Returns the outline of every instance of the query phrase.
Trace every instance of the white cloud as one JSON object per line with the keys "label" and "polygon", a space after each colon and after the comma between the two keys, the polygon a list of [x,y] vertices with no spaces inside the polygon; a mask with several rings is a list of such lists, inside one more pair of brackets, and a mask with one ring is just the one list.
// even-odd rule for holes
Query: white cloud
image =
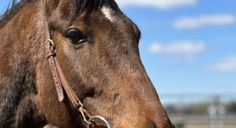
{"label": "white cloud", "polygon": [[226,59],[216,63],[209,66],[210,68],[216,70],[216,71],[229,72],[236,72],[236,56],[227,58]]}
{"label": "white cloud", "polygon": [[153,43],[150,47],[149,49],[151,53],[164,54],[174,55],[178,54],[182,54],[188,56],[194,56],[203,52],[206,50],[206,46],[203,42],[199,41],[200,42],[186,41],[180,41],[178,42],[162,43]]}
{"label": "white cloud", "polygon": [[172,9],[178,7],[189,6],[193,6],[197,4],[197,0],[117,0],[117,3],[121,6],[150,6],[155,7],[159,9],[165,10],[168,9]]}
{"label": "white cloud", "polygon": [[179,19],[174,22],[174,27],[178,29],[193,29],[207,26],[211,26],[226,25],[232,24],[236,23],[236,17],[232,15],[228,14],[216,14],[214,15],[205,15],[197,17],[184,17]]}

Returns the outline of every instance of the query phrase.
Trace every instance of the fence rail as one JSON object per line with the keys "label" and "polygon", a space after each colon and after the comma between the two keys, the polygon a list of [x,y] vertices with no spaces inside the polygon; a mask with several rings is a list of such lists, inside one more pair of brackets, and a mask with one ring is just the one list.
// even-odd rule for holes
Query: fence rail
{"label": "fence rail", "polygon": [[208,94],[194,93],[192,94],[163,94],[162,93],[161,98],[172,122],[176,125],[176,128],[236,128],[236,93],[222,93],[217,95],[215,94]]}

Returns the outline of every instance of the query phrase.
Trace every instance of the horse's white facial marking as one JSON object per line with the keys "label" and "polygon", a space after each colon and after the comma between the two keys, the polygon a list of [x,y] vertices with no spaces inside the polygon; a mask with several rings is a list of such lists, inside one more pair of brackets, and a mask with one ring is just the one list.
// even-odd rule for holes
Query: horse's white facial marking
{"label": "horse's white facial marking", "polygon": [[107,7],[103,6],[101,9],[101,10],[105,17],[111,21],[112,22],[114,22],[114,16],[111,14],[113,13],[111,9]]}

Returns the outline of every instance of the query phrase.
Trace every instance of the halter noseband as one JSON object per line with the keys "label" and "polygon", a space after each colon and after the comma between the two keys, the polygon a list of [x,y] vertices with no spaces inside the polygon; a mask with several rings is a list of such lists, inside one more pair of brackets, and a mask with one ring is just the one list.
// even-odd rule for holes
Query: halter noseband
{"label": "halter noseband", "polygon": [[[110,124],[104,117],[100,116],[91,116],[86,109],[85,109],[83,104],[78,97],[73,89],[69,84],[69,83],[64,74],[60,64],[57,59],[56,56],[56,51],[54,42],[51,38],[50,36],[50,32],[47,19],[45,15],[44,21],[45,22],[44,27],[45,25],[46,39],[45,43],[46,47],[47,57],[50,67],[52,75],[58,98],[58,101],[62,103],[63,102],[65,98],[64,94],[65,94],[73,107],[73,109],[77,110],[80,114],[87,126],[87,128],[90,128],[91,126],[95,126],[95,121],[98,120],[102,122],[106,125],[107,128],[112,128]],[[46,8],[46,0],[43,0],[45,9]],[[45,12],[46,15],[46,9]]]}

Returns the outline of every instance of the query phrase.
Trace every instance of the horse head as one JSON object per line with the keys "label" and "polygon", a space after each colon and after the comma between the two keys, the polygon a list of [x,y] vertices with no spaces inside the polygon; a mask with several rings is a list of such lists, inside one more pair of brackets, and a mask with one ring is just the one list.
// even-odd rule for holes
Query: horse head
{"label": "horse head", "polygon": [[[26,59],[30,59],[33,63],[35,70],[35,85],[36,91],[34,99],[38,112],[45,118],[46,122],[62,128],[68,128],[85,127],[81,117],[81,113],[74,109],[66,95],[64,102],[60,103],[57,98],[57,94],[49,64],[46,57],[47,55],[44,42],[46,41],[45,33],[49,33],[51,39],[54,43],[57,61],[60,63],[61,69],[71,87],[79,98],[88,112],[92,115],[100,115],[107,119],[113,128],[173,128],[173,127],[160,101],[157,93],[145,70],[140,58],[138,46],[140,38],[140,31],[136,25],[127,17],[122,12],[114,0],[33,0],[26,4],[16,19],[18,18],[16,26],[21,26],[23,33],[27,33],[29,36],[22,36],[21,40],[25,39],[27,43],[24,48],[29,48],[29,52],[26,49],[24,53],[31,53]],[[98,121],[96,123],[102,127],[103,124]],[[44,29],[46,24],[49,29]],[[20,29],[15,30],[20,32]]]}

